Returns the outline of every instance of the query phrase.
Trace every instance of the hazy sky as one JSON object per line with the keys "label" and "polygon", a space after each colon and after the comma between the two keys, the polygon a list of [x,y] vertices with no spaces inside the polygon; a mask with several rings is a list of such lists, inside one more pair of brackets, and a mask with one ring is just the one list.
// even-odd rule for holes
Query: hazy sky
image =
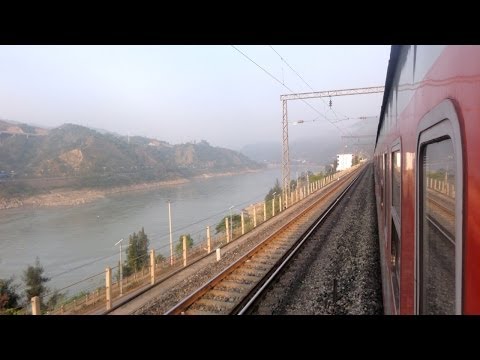
{"label": "hazy sky", "polygon": [[[291,93],[231,46],[199,46],[0,46],[0,118],[52,127],[68,122],[112,131],[123,134],[148,136],[174,143],[205,139],[213,145],[237,149],[247,144],[266,141],[282,141],[280,94]],[[390,46],[277,46],[272,46],[294,70],[316,91],[384,85],[390,50]],[[308,102],[332,121],[345,117],[380,115],[382,94],[332,98],[334,114],[319,98]],[[235,46],[295,92],[307,92],[312,91],[281,59],[269,46],[240,46]],[[316,121],[290,127],[290,139],[309,137],[325,138],[340,135],[339,130],[300,101],[289,102],[289,119],[309,121],[319,117]],[[337,126],[348,127],[358,129],[358,121],[340,121]]]}

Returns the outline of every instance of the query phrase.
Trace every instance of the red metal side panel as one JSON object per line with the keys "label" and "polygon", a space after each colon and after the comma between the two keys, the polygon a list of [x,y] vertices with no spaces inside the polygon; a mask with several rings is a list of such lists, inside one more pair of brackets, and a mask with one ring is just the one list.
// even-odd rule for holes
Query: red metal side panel
{"label": "red metal side panel", "polygon": [[480,117],[480,46],[449,46],[441,54],[421,82],[413,85],[415,94],[398,118],[399,131],[393,131],[385,137],[383,144],[377,144],[377,152],[381,153],[385,147],[401,135],[402,139],[402,216],[401,267],[401,314],[410,314],[414,313],[414,270],[415,230],[413,225],[415,221],[415,170],[417,141],[416,136],[417,124],[427,112],[446,99],[450,99],[455,103],[462,133],[464,181],[463,197],[464,201],[464,246],[463,311],[467,314],[480,314]]}

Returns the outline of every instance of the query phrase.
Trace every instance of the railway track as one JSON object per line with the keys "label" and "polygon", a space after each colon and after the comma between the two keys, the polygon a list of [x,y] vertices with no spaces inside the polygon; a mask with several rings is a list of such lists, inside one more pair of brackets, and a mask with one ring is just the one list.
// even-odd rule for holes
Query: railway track
{"label": "railway track", "polygon": [[[339,181],[339,184],[326,193],[321,199],[307,208],[295,218],[283,225],[279,230],[259,244],[231,265],[165,313],[167,315],[181,314],[196,315],[245,314],[255,300],[265,288],[277,275],[308,238],[311,233],[319,226],[349,189],[366,169],[365,168]],[[350,183],[326,210],[322,211],[325,205],[325,198],[339,189],[343,185],[350,181]]]}

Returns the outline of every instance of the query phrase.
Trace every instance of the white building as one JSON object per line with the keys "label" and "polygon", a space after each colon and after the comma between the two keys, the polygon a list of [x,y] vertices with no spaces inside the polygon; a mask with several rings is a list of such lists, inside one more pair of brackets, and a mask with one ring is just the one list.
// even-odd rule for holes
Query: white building
{"label": "white building", "polygon": [[353,154],[338,154],[337,157],[337,171],[341,171],[347,169],[351,167],[353,162]]}

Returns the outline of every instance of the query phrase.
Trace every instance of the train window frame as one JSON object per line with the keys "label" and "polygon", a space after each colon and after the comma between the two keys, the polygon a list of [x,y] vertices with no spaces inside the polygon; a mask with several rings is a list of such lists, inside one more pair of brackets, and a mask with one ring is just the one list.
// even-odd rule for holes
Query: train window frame
{"label": "train window frame", "polygon": [[[398,244],[396,244],[396,254],[395,263],[391,263],[391,278],[392,294],[394,294],[394,301],[396,309],[400,309],[401,296],[400,298],[401,290],[401,264],[402,230],[401,223],[402,201],[402,166],[403,160],[401,138],[397,138],[391,145],[389,154],[391,166],[389,170],[390,182],[390,194],[389,198],[390,202],[389,206],[390,212],[390,218],[389,222],[390,226],[390,233],[388,239],[390,250],[389,254],[392,261],[392,258],[394,233],[395,231],[398,239]],[[399,206],[400,212],[399,214],[393,204],[393,191],[394,193],[393,184],[394,186],[393,177],[394,165],[393,156],[395,152],[399,152],[400,156],[400,171]],[[396,292],[394,288],[396,286],[394,282],[394,276],[398,287]]]}
{"label": "train window frame", "polygon": [[402,201],[402,166],[403,160],[402,151],[401,140],[402,139],[398,138],[391,147],[390,155],[390,159],[397,150],[400,154],[400,190],[399,203],[400,212],[399,214],[393,205],[393,161],[391,158],[390,160],[392,164],[390,171],[390,176],[392,177],[391,186],[390,202],[391,212],[392,217],[396,223],[399,230],[401,230],[401,223]]}
{"label": "train window frame", "polygon": [[417,155],[416,163],[415,188],[415,245],[414,278],[415,313],[419,315],[420,303],[420,283],[419,279],[420,263],[420,243],[423,220],[420,218],[423,214],[423,208],[421,192],[423,188],[422,180],[423,166],[421,154],[426,145],[446,139],[450,138],[452,142],[456,161],[455,168],[456,172],[455,183],[455,188],[462,190],[457,192],[458,195],[455,200],[455,310],[455,314],[462,314],[463,306],[463,248],[464,244],[463,231],[463,200],[463,167],[462,139],[458,117],[454,104],[451,99],[446,99],[439,104],[422,117],[418,124],[416,137],[417,141],[416,151]]}

